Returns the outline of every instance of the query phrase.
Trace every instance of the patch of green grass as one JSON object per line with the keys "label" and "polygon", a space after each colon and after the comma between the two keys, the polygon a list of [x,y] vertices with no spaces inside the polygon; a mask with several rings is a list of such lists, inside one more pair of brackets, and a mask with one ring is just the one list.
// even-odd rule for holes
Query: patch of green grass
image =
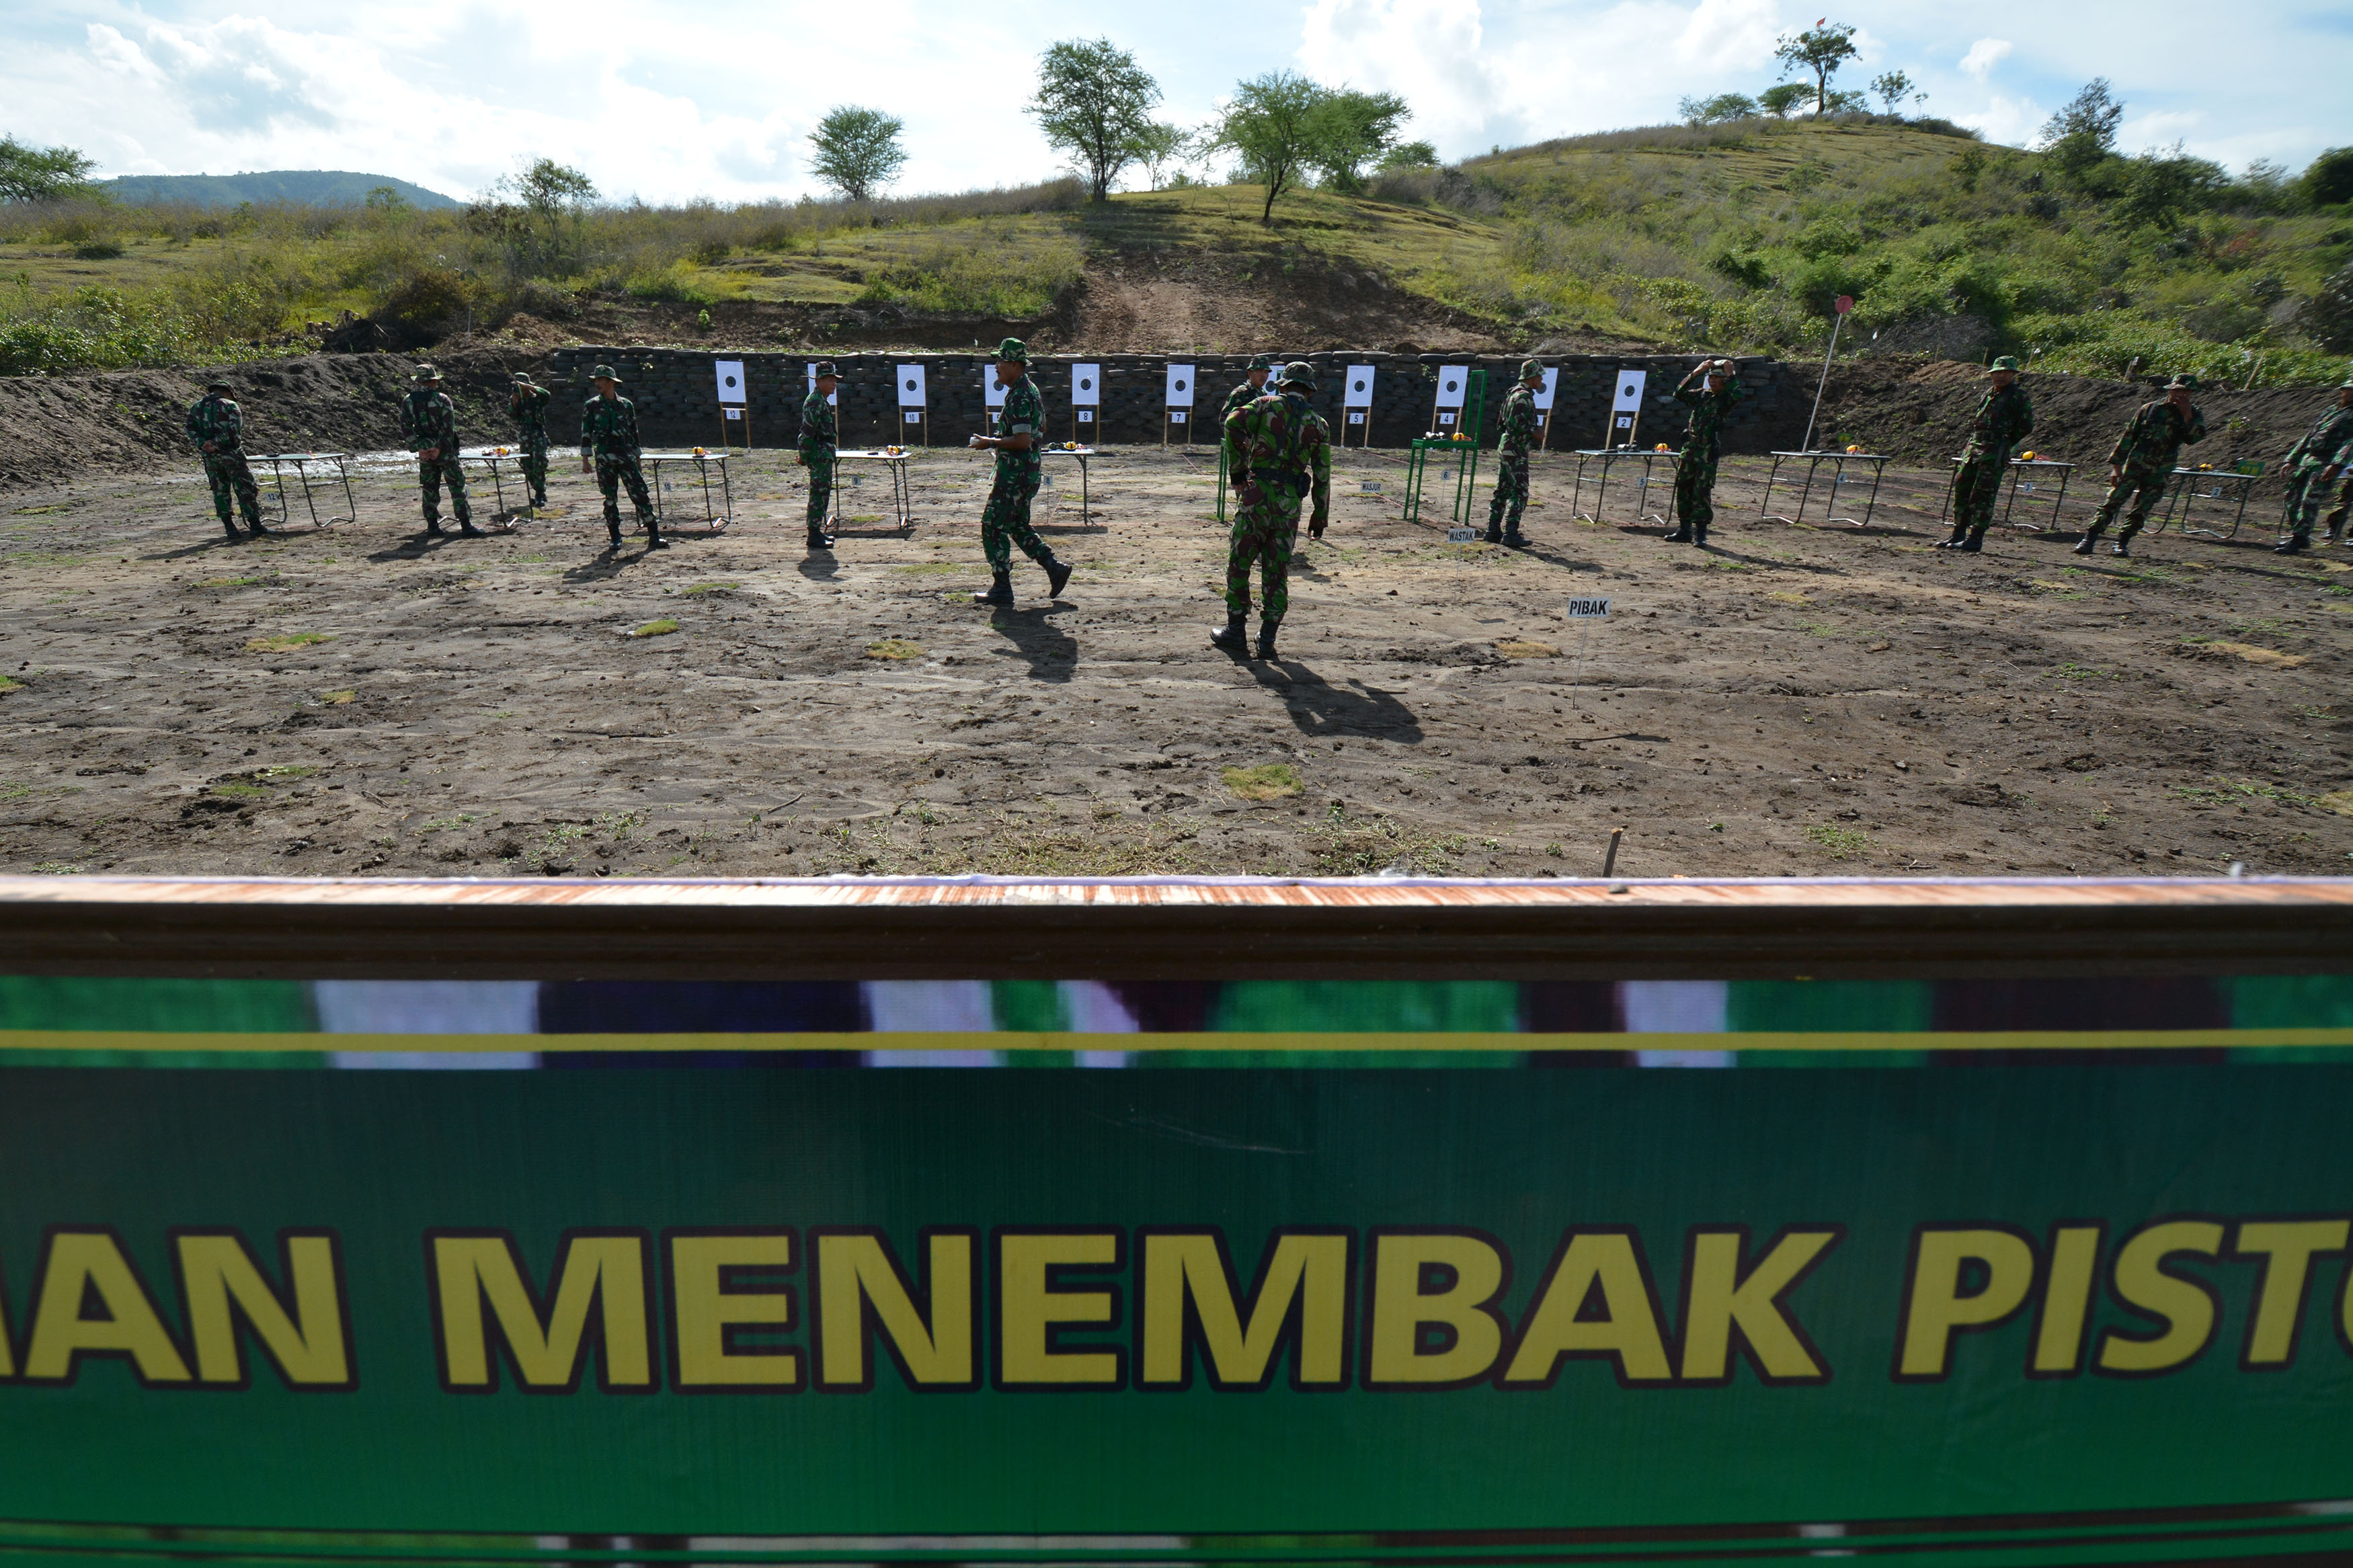
{"label": "patch of green grass", "polygon": [[264,767],[254,771],[251,776],[259,780],[272,782],[287,782],[316,776],[321,770],[316,765],[303,764],[277,764]]}
{"label": "patch of green grass", "polygon": [[0,695],[24,689],[24,684],[11,677],[0,676]]}
{"label": "patch of green grass", "polygon": [[692,584],[679,592],[687,596],[700,596],[726,594],[741,587],[740,582],[729,580]]}
{"label": "patch of green grass", "polygon": [[1808,841],[1825,850],[1835,859],[1844,859],[1864,852],[1871,846],[1868,836],[1859,831],[1819,823],[1809,825],[1803,832]]}
{"label": "patch of green grass", "polygon": [[1303,786],[1296,769],[1290,763],[1269,763],[1248,767],[1229,766],[1222,770],[1221,776],[1228,788],[1238,798],[1254,801],[1271,800],[1298,794]]}
{"label": "patch of green grass", "polygon": [[318,700],[324,705],[348,705],[355,700],[356,691],[351,688],[320,692]]}
{"label": "patch of green grass", "polygon": [[923,657],[924,650],[921,646],[903,638],[891,637],[879,640],[867,646],[864,651],[866,657],[888,660],[910,660]]}
{"label": "patch of green grass", "polygon": [[35,875],[85,875],[86,868],[82,865],[55,860],[46,860],[35,864],[30,869]]}
{"label": "patch of green grass", "polygon": [[192,585],[198,588],[225,589],[248,585],[258,585],[265,580],[257,574],[240,577],[217,577],[196,580]]}
{"label": "patch of green grass", "polygon": [[1464,836],[1434,834],[1378,813],[1364,817],[1350,817],[1342,803],[1335,801],[1313,829],[1312,860],[1316,874],[1331,876],[1368,876],[1395,868],[1408,874],[1441,875],[1451,869],[1465,843]]}
{"label": "patch of green grass", "polygon": [[662,618],[649,621],[624,635],[635,638],[656,637],[678,633],[681,629],[680,625],[675,619]]}
{"label": "patch of green grass", "polygon": [[468,813],[428,820],[418,828],[419,835],[449,830],[460,827],[476,820],[475,814]]}
{"label": "patch of green grass", "polygon": [[333,634],[297,633],[275,636],[259,637],[248,639],[245,645],[247,651],[264,652],[286,652],[333,639]]}

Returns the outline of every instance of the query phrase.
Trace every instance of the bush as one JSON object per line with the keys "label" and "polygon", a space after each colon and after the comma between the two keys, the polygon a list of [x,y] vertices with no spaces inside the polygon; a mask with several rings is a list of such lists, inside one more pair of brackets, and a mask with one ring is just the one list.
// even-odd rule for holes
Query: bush
{"label": "bush", "polygon": [[2298,184],[2305,198],[2315,205],[2331,205],[2353,202],[2353,147],[2328,149],[2316,158],[2299,178]]}
{"label": "bush", "polygon": [[375,321],[392,330],[410,347],[433,341],[463,320],[473,298],[468,281],[454,270],[441,266],[407,270],[385,292],[371,313]]}
{"label": "bush", "polygon": [[702,305],[717,302],[718,295],[698,278],[693,268],[684,259],[677,259],[659,268],[650,268],[629,274],[622,285],[628,295],[639,300]]}

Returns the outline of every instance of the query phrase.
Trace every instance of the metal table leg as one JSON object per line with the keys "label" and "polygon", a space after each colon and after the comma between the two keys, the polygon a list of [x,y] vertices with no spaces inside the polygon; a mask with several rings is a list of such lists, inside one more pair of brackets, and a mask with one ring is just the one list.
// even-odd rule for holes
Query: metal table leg
{"label": "metal table leg", "polygon": [[1948,473],[1947,486],[1940,510],[1939,518],[1940,522],[1949,518],[1956,491],[1960,463],[1956,460]]}
{"label": "metal table leg", "polygon": [[1876,494],[1883,478],[1885,461],[1873,463],[1873,479],[1871,492],[1867,498],[1865,510],[1862,521],[1855,526],[1867,529],[1875,510]]}
{"label": "metal table leg", "polygon": [[1778,481],[1778,474],[1783,459],[1780,455],[1775,454],[1768,476],[1767,487],[1760,502],[1759,519],[1777,515],[1769,512],[1770,497]]}

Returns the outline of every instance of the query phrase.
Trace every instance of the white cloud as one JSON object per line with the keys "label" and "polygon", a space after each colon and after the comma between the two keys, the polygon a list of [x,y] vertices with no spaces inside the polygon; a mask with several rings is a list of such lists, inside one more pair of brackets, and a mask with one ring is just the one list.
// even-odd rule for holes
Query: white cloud
{"label": "white cloud", "polygon": [[1958,68],[1979,81],[1986,81],[1995,65],[2013,52],[2014,45],[2008,39],[1987,37],[1976,41],[1958,63]]}
{"label": "white cloud", "polygon": [[1954,114],[1955,122],[1979,132],[1989,142],[2015,146],[2027,144],[2048,117],[2048,112],[2031,100],[1995,94],[1983,109]]}
{"label": "white cloud", "polygon": [[1482,34],[1481,5],[1440,0],[1311,0],[1303,16],[1297,58],[1303,72],[1328,86],[1347,85],[1403,95],[1414,107],[1409,136],[1457,144],[1488,132],[1496,120],[1497,83],[1480,59]]}

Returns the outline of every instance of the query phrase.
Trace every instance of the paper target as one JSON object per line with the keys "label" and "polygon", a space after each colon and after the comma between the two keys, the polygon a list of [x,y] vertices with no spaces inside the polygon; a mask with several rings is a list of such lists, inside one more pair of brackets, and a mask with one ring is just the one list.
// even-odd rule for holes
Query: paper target
{"label": "paper target", "polygon": [[1559,373],[1557,366],[1544,371],[1542,384],[1534,395],[1535,406],[1540,411],[1549,412],[1553,407]]}
{"label": "paper target", "polygon": [[921,410],[926,406],[924,367],[919,364],[900,364],[895,367],[895,375],[898,406]]}
{"label": "paper target", "polygon": [[1438,374],[1438,385],[1435,406],[1441,409],[1461,409],[1464,405],[1467,394],[1469,369],[1467,365],[1440,366]]}
{"label": "paper target", "polygon": [[1072,364],[1071,402],[1074,408],[1101,406],[1102,374],[1100,363]]}
{"label": "paper target", "polygon": [[717,385],[717,400],[723,405],[744,405],[748,403],[747,384],[744,364],[742,361],[721,360],[714,363]]}
{"label": "paper target", "polygon": [[1344,388],[1343,407],[1352,409],[1371,407],[1376,367],[1368,365],[1354,365],[1347,368]]}
{"label": "paper target", "polygon": [[1165,406],[1169,409],[1191,408],[1194,401],[1195,367],[1190,364],[1172,364],[1167,366]]}

